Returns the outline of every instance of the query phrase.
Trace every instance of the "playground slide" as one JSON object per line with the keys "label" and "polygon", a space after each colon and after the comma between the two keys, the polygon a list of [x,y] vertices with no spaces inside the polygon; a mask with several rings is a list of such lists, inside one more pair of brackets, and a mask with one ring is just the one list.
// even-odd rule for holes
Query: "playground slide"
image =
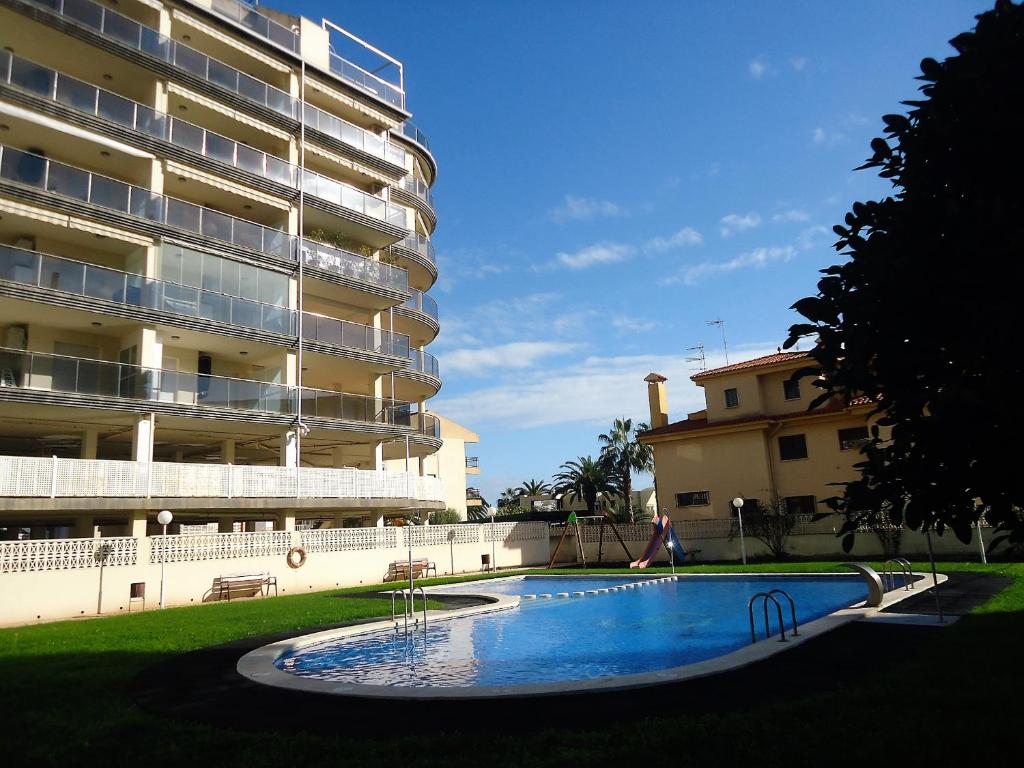
{"label": "playground slide", "polygon": [[685,558],[685,551],[673,528],[669,523],[667,535],[668,542],[672,544],[673,550],[671,556],[676,563],[682,563]]}
{"label": "playground slide", "polygon": [[668,523],[668,517],[655,515],[652,524],[654,529],[653,534],[641,557],[637,560],[630,563],[630,568],[646,568],[655,557],[665,534],[665,527]]}

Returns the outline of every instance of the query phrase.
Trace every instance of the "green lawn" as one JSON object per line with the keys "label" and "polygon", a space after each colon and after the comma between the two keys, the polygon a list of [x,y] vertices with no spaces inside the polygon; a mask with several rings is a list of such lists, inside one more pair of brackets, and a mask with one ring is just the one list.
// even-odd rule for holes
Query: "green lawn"
{"label": "green lawn", "polygon": [[[152,716],[136,708],[125,691],[136,672],[172,654],[250,636],[390,614],[390,600],[362,597],[337,598],[339,591],[156,611],[92,620],[80,620],[0,630],[0,712],[3,716],[0,759],[4,765],[116,765],[142,762],[147,766],[201,764],[249,766],[324,765],[370,766],[438,763],[442,765],[628,765],[642,759],[645,764],[787,765],[947,765],[959,760],[996,760],[1017,750],[1015,734],[1024,718],[1015,706],[1024,678],[1019,667],[1024,631],[1024,564],[941,564],[941,571],[981,570],[1013,576],[1013,586],[941,634],[941,642],[900,649],[866,648],[848,663],[863,667],[863,675],[855,685],[784,703],[715,716],[657,716],[657,712],[620,711],[593,712],[580,722],[568,711],[564,723],[537,723],[534,729],[457,735],[460,723],[453,721],[447,734],[373,738],[242,733]],[[898,676],[871,673],[878,653],[900,653],[906,662]],[[816,571],[837,569],[837,562],[750,566],[749,571]],[[736,566],[689,566],[686,573],[741,570]]]}

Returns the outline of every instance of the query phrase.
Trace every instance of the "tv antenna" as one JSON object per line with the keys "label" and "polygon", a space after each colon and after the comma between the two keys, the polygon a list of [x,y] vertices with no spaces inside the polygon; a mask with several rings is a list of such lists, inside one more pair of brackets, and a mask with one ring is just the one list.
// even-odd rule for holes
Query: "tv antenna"
{"label": "tv antenna", "polygon": [[699,342],[698,344],[687,349],[687,351],[696,351],[699,353],[695,356],[683,358],[688,362],[695,362],[699,364],[699,367],[692,370],[698,370],[702,372],[706,370],[706,364],[705,347],[703,343]]}
{"label": "tv antenna", "polygon": [[729,365],[725,325],[725,321],[719,318],[710,321],[706,321],[706,324],[710,326],[717,326],[721,329],[723,344],[723,348],[725,359],[725,364]]}

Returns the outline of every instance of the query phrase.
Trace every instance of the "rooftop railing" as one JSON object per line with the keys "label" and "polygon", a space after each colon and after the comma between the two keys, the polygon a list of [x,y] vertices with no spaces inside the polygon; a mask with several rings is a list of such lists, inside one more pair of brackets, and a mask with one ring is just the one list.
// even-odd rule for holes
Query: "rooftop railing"
{"label": "rooftop railing", "polygon": [[413,370],[428,374],[436,378],[440,378],[438,359],[425,351],[414,349],[409,350],[408,358],[411,362],[410,370]]}
{"label": "rooftop railing", "polygon": [[402,357],[407,357],[409,352],[409,336],[362,324],[311,313],[303,313],[302,328],[302,335],[304,339]]}
{"label": "rooftop railing", "polygon": [[405,97],[401,89],[385,81],[360,67],[332,52],[329,65],[332,73],[339,76],[398,109],[404,109]]}
{"label": "rooftop railing", "polygon": [[150,309],[293,336],[296,332],[296,313],[286,307],[246,299],[218,292],[156,279],[34,251],[0,245],[0,279],[54,291],[104,300],[128,306]]}
{"label": "rooftop railing", "polygon": [[384,200],[344,183],[339,182],[306,169],[303,175],[303,192],[371,217],[405,229],[406,225],[406,208],[393,205]]}
{"label": "rooftop railing", "polygon": [[434,247],[429,239],[415,232],[410,232],[398,245],[414,251],[418,253],[432,263],[436,264],[436,259]]}
{"label": "rooftop railing", "polygon": [[408,290],[408,273],[405,269],[304,238],[302,242],[302,251],[305,264],[359,280],[373,283],[401,290]]}
{"label": "rooftop railing", "polygon": [[173,198],[155,194],[144,188],[51,160],[43,156],[0,145],[0,178],[20,183],[162,224],[177,227],[235,245],[271,254],[286,259],[294,259],[293,238],[285,232]]}
{"label": "rooftop railing", "polygon": [[402,304],[403,307],[427,314],[436,321],[439,320],[438,309],[436,301],[428,295],[416,289],[410,289],[413,295]]}
{"label": "rooftop railing", "polygon": [[212,0],[212,9],[219,14],[245,27],[254,33],[294,53],[299,53],[301,48],[299,32],[299,27],[291,29],[260,13],[253,5],[235,0]]}
{"label": "rooftop railing", "polygon": [[160,112],[116,94],[0,50],[0,77],[7,83],[73,108],[166,141],[249,172],[293,187],[297,186],[297,168],[285,161],[188,122]]}

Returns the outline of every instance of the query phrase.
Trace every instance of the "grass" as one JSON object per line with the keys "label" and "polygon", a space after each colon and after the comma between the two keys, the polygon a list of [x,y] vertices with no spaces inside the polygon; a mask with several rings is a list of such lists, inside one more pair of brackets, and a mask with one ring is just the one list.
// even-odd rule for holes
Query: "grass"
{"label": "grass", "polygon": [[[1024,565],[943,563],[940,570],[1002,573],[1015,579],[1011,587],[947,630],[927,630],[927,641],[908,648],[866,648],[848,662],[864,669],[855,684],[784,702],[715,715],[664,715],[634,711],[566,712],[565,720],[490,734],[459,733],[459,722],[451,722],[449,733],[369,739],[358,736],[358,722],[339,723],[338,735],[244,733],[150,715],[135,707],[126,689],[137,672],[172,654],[252,636],[390,614],[390,600],[356,595],[366,588],[157,611],[93,620],[78,620],[0,630],[0,709],[4,730],[0,751],[5,765],[114,765],[144,762],[149,767],[195,763],[211,766],[350,765],[573,765],[681,764],[834,765],[859,764],[948,765],[958,761],[1004,760],[1004,747],[1013,748],[1021,717],[1015,705],[1021,690],[1020,642],[1024,634]],[[835,571],[838,563],[757,564],[748,571]],[[879,654],[899,654],[904,661],[898,677],[873,672]],[[685,573],[740,571],[738,566],[686,566]],[[465,580],[431,579],[422,584]]]}

